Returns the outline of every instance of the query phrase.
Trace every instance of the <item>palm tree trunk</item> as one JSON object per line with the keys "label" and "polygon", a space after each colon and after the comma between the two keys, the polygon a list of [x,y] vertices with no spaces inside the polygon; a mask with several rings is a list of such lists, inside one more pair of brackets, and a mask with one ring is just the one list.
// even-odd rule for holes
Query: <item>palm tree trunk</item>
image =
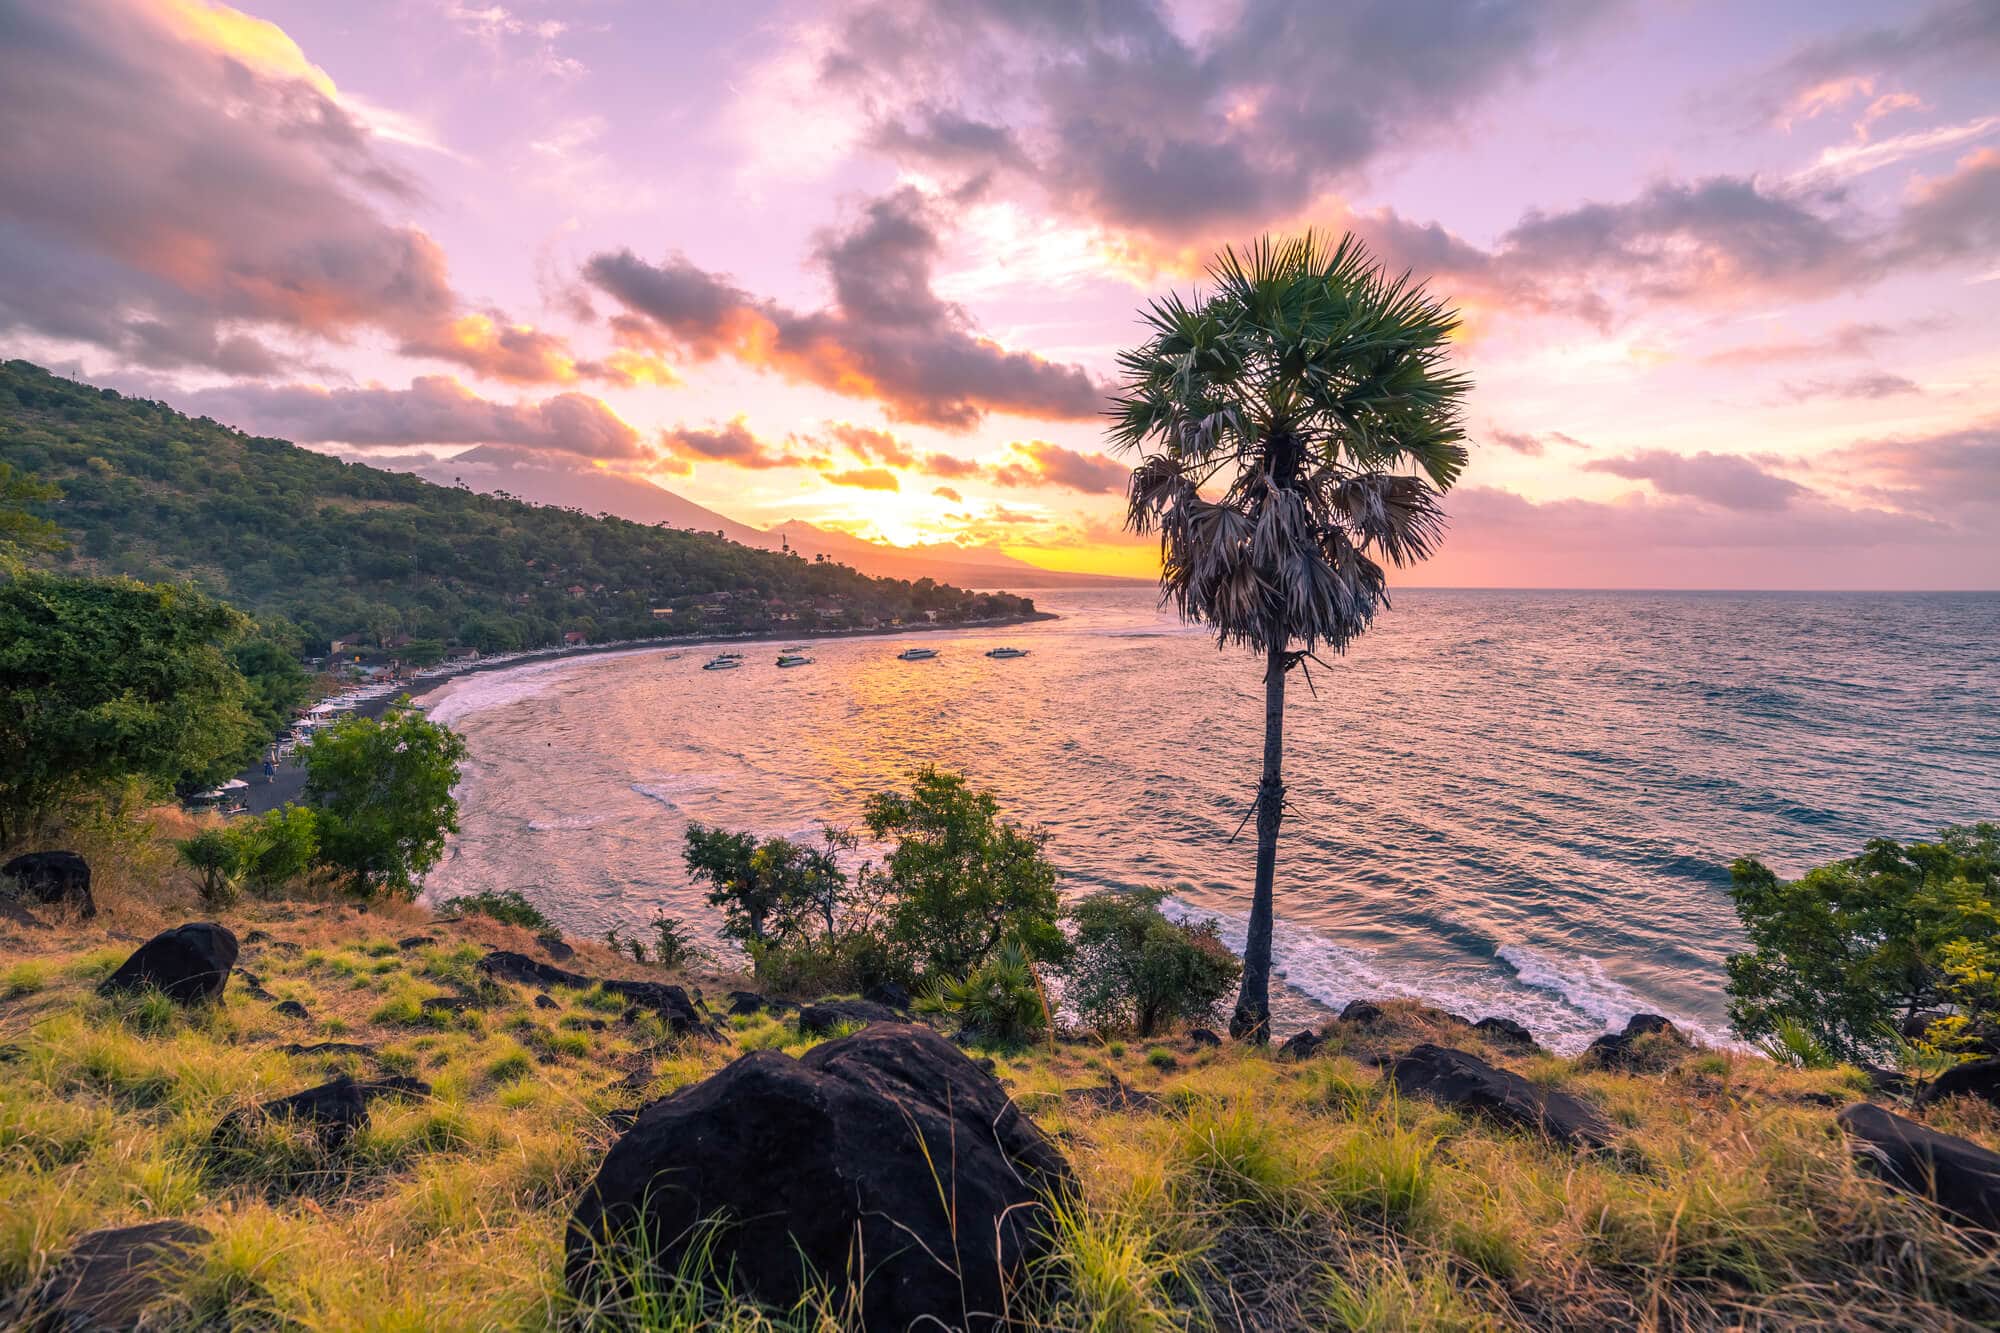
{"label": "palm tree trunk", "polygon": [[1282,749],[1285,687],[1287,668],[1285,646],[1282,637],[1267,653],[1264,756],[1256,808],[1258,840],[1253,898],[1247,934],[1240,994],[1230,1024],[1232,1038],[1266,1045],[1270,1039],[1269,990],[1274,913],[1273,896],[1277,840],[1283,812]]}

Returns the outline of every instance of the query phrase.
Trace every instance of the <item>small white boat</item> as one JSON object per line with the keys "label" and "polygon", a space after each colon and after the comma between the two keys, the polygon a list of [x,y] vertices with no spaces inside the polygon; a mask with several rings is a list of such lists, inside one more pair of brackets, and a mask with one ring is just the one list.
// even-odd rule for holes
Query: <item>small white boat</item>
{"label": "small white boat", "polygon": [[714,660],[742,661],[744,654],[737,652],[726,652],[718,654]]}
{"label": "small white boat", "polygon": [[712,659],[703,665],[702,670],[707,671],[714,671],[735,669],[741,666],[740,656],[723,656]]}
{"label": "small white boat", "polygon": [[812,664],[814,659],[806,655],[795,653],[781,653],[776,660],[777,667],[782,668],[794,667]]}
{"label": "small white boat", "polygon": [[1010,647],[1001,647],[987,651],[984,656],[994,659],[1010,659],[1028,656],[1027,650]]}
{"label": "small white boat", "polygon": [[658,660],[662,662],[670,662],[680,660],[684,657],[684,653],[677,651],[671,651],[660,656]]}
{"label": "small white boat", "polygon": [[917,647],[912,647],[898,654],[898,660],[907,661],[918,661],[932,659],[938,657],[938,650],[929,648]]}

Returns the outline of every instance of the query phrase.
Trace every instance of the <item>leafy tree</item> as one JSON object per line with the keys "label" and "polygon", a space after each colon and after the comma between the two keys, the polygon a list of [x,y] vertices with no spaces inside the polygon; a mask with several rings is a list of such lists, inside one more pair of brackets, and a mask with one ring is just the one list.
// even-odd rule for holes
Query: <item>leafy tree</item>
{"label": "leafy tree", "polygon": [[724,831],[691,822],[686,833],[684,860],[691,878],[709,886],[708,902],[725,910],[724,937],[760,945],[808,933],[816,926],[830,936],[837,931],[837,916],[849,890],[849,880],[837,863],[836,851],[853,847],[853,837],[836,830],[826,830],[824,844],[817,847],[782,837],[760,841],[753,833]]}
{"label": "leafy tree", "polygon": [[1174,294],[1153,303],[1145,315],[1153,336],[1119,357],[1124,380],[1113,400],[1112,443],[1143,455],[1131,478],[1128,527],[1161,537],[1163,587],[1186,620],[1208,624],[1222,645],[1240,645],[1264,656],[1265,728],[1262,773],[1256,797],[1258,848],[1242,986],[1230,1026],[1237,1037],[1267,1042],[1276,847],[1283,813],[1282,739],[1286,676],[1323,646],[1339,652],[1367,628],[1387,597],[1383,560],[1401,566],[1427,557],[1443,534],[1440,495],[1456,481],[1467,461],[1459,407],[1471,381],[1446,367],[1456,316],[1406,277],[1392,277],[1349,236],[1330,249],[1310,233],[1299,239],[1257,241],[1244,256],[1228,249],[1209,267],[1214,293],[1191,304]]}
{"label": "leafy tree", "polygon": [[106,782],[134,775],[163,785],[187,778],[210,780],[228,770],[250,731],[243,680],[221,649],[246,624],[241,614],[185,588],[119,579],[66,579],[24,572],[0,585],[0,847],[19,839],[60,801]]}
{"label": "leafy tree", "polygon": [[460,915],[477,914],[502,923],[538,930],[550,930],[552,922],[517,890],[489,891],[453,897],[440,904],[441,911]]}
{"label": "leafy tree", "polygon": [[1731,895],[1752,947],[1727,959],[1730,1019],[1738,1032],[1750,1040],[1794,1034],[1847,1059],[1858,1059],[1880,1052],[1890,1041],[1887,1031],[1946,1005],[1953,1009],[1941,1038],[1992,1016],[1996,997],[1990,979],[2000,961],[2000,825],[1945,828],[1935,842],[1903,845],[1887,839],[1871,840],[1860,855],[1812,869],[1795,881],[1784,881],[1759,861],[1746,858],[1733,863]]}
{"label": "leafy tree", "polygon": [[1043,854],[1045,834],[1000,820],[995,794],[973,789],[964,777],[925,766],[914,773],[910,793],[880,793],[867,799],[863,819],[870,833],[877,839],[895,837],[897,845],[871,877],[885,893],[889,943],[908,954],[917,973],[933,978],[965,978],[1005,940],[1016,941],[1032,958],[1053,959],[1064,953],[1067,941],[1058,924],[1057,869]]}
{"label": "leafy tree", "polygon": [[306,797],[318,812],[321,861],[349,876],[362,891],[414,895],[421,879],[441,858],[448,836],[459,829],[454,791],[467,750],[461,737],[445,727],[431,722],[403,699],[381,718],[349,717],[325,729],[303,750],[307,772]]}
{"label": "leafy tree", "polygon": [[1097,893],[1075,904],[1069,914],[1073,927],[1073,954],[1067,969],[1066,998],[1086,1020],[1104,1029],[1131,1027],[1139,1037],[1148,1037],[1174,1022],[1207,1019],[1240,975],[1241,964],[1220,940],[1214,920],[1185,924],[1169,920],[1159,908],[1165,890]]}
{"label": "leafy tree", "polygon": [[247,684],[246,710],[258,728],[252,742],[252,750],[260,748],[289,723],[310,696],[312,680],[293,649],[260,631],[231,645],[230,658]]}

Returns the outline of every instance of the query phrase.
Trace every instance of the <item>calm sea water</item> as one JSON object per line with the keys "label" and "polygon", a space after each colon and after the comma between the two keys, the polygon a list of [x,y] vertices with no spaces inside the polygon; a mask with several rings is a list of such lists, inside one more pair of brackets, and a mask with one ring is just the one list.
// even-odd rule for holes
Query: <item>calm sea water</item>
{"label": "calm sea water", "polygon": [[[1856,851],[1869,836],[1916,837],[1947,823],[2000,816],[2000,596],[1409,592],[1346,657],[1294,684],[1286,723],[1291,814],[1280,846],[1276,951],[1286,988],[1278,1028],[1355,997],[1420,996],[1470,1016],[1511,1014],[1563,1050],[1643,1009],[1664,1012],[1717,1038],[1725,1034],[1722,959],[1738,942],[1726,864],[1751,853],[1786,873]],[[772,645],[747,646],[744,669],[704,674],[701,650],[563,661],[460,680],[434,698],[433,714],[469,737],[461,836],[431,882],[434,894],[517,888],[575,932],[642,924],[660,908],[705,923],[713,916],[683,875],[678,851],[689,819],[789,836],[856,821],[863,798],[931,761],[998,790],[1011,817],[1045,826],[1068,891],[1165,884],[1185,911],[1215,916],[1240,944],[1254,849],[1250,833],[1231,841],[1254,793],[1261,743],[1261,664],[1162,614],[1148,590],[1052,593],[1037,600],[1064,619],[1026,627],[921,636],[942,655],[926,663],[897,662],[902,639],[813,642],[814,666],[777,671]],[[1022,660],[990,661],[982,652],[1003,642],[1031,650]]]}

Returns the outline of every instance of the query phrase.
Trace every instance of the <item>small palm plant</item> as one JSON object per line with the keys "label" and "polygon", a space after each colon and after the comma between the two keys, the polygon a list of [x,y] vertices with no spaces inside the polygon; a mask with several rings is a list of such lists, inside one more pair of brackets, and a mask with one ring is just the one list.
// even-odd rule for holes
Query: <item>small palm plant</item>
{"label": "small palm plant", "polygon": [[1468,462],[1459,408],[1471,380],[1447,366],[1456,314],[1407,277],[1392,277],[1350,236],[1331,247],[1310,233],[1287,241],[1259,240],[1242,255],[1226,249],[1209,268],[1213,294],[1190,302],[1169,294],[1144,312],[1152,337],[1119,357],[1123,380],[1112,399],[1111,443],[1142,455],[1130,482],[1128,527],[1161,538],[1163,592],[1185,619],[1213,627],[1220,645],[1241,645],[1265,656],[1265,736],[1262,773],[1254,808],[1258,837],[1255,884],[1240,994],[1230,1026],[1237,1038],[1267,1042],[1276,845],[1284,806],[1282,735],[1286,674],[1323,648],[1342,652],[1388,602],[1384,561],[1400,567],[1428,557],[1444,533],[1440,499]]}

